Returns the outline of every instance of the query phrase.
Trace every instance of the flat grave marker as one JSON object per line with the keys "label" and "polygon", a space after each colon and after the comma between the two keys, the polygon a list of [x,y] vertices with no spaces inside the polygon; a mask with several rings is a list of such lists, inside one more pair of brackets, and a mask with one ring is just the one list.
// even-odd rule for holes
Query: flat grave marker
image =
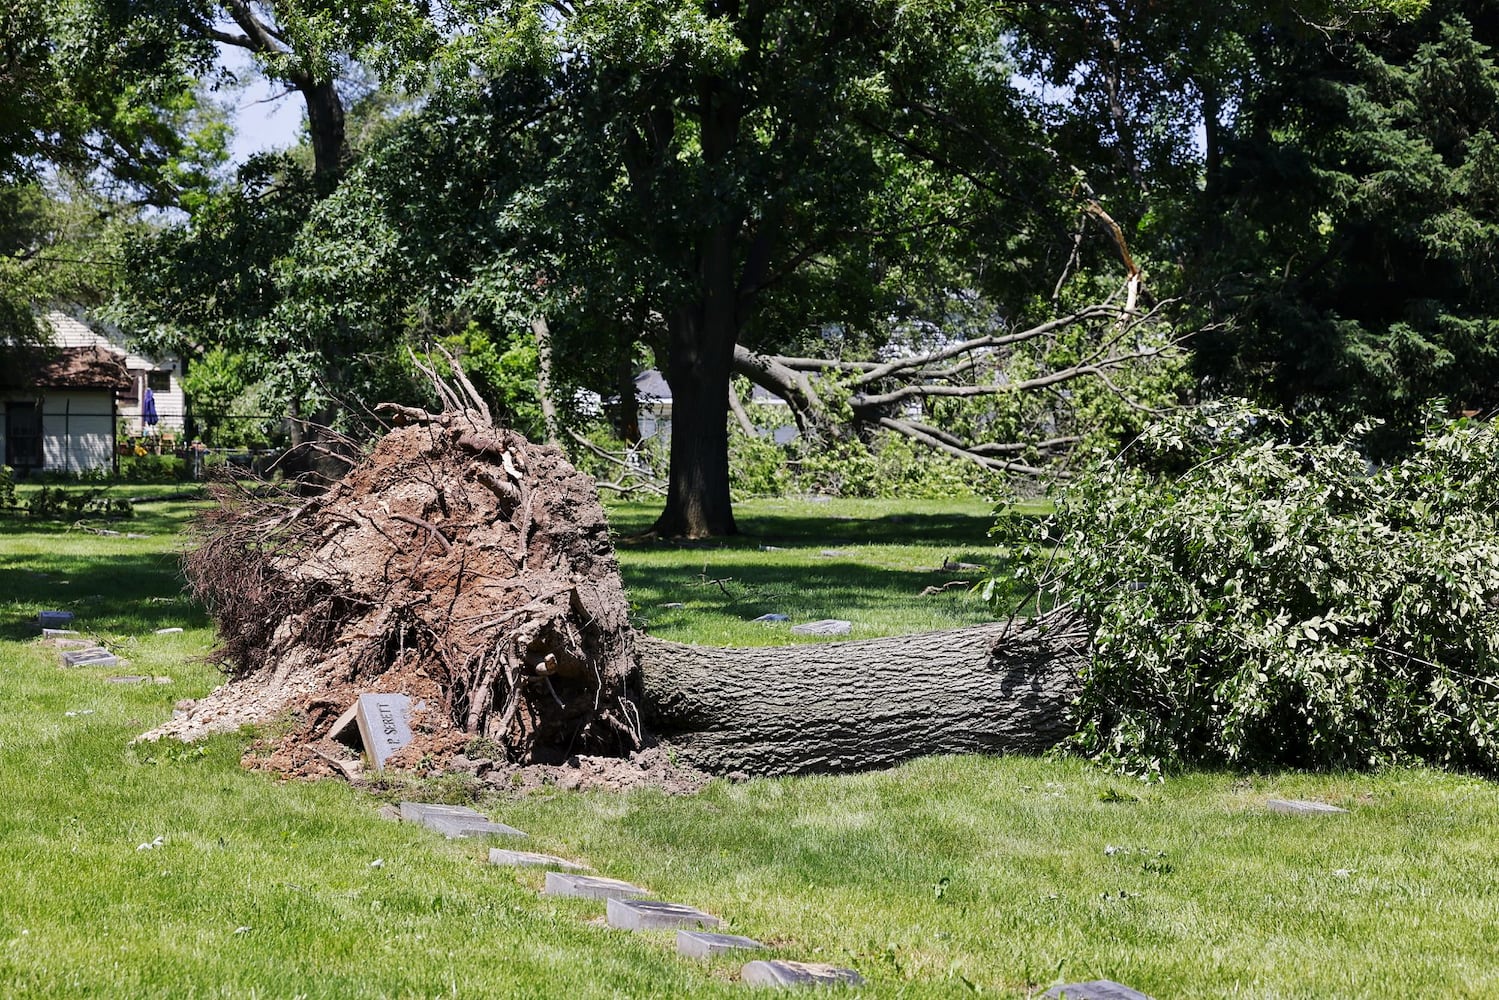
{"label": "flat grave marker", "polygon": [[150,676],[136,675],[117,675],[106,678],[106,683],[121,684],[138,684],[153,680]]}
{"label": "flat grave marker", "polygon": [[55,639],[65,637],[78,636],[79,632],[77,630],[43,627],[41,631],[44,639]]}
{"label": "flat grave marker", "polygon": [[399,805],[400,818],[406,822],[424,823],[429,816],[464,816],[481,820],[488,819],[483,814],[469,807],[464,806],[416,802],[412,801],[401,801]]}
{"label": "flat grave marker", "polygon": [[38,613],[38,625],[43,629],[64,629],[74,621],[74,614],[70,612],[57,610],[46,610]]}
{"label": "flat grave marker", "polygon": [[388,693],[384,694],[361,694],[358,699],[357,721],[364,748],[369,755],[376,771],[381,771],[388,758],[411,743],[413,739],[408,720],[412,710],[411,700],[407,695]]}
{"label": "flat grave marker", "polygon": [[793,626],[791,630],[792,634],[801,635],[829,636],[850,634],[852,623],[846,620],[828,619]]}
{"label": "flat grave marker", "polygon": [[641,898],[649,895],[648,890],[623,881],[604,877],[548,871],[543,891],[544,895],[597,899]]}
{"label": "flat grave marker", "polygon": [[813,964],[774,960],[748,962],[741,970],[741,980],[748,985],[776,987],[803,987],[807,986],[862,985],[865,981],[855,970],[841,968],[826,964]]}
{"label": "flat grave marker", "polygon": [[676,940],[678,953],[690,958],[707,959],[734,951],[763,949],[767,946],[754,939],[744,936],[696,930],[681,929],[677,931]]}
{"label": "flat grave marker", "polygon": [[431,815],[422,821],[423,825],[451,839],[470,838],[478,838],[487,836],[526,837],[524,832],[505,824],[491,821],[484,817]]}
{"label": "flat grave marker", "polygon": [[722,924],[722,919],[685,904],[658,901],[620,898],[616,897],[607,899],[606,918],[609,926],[622,930],[641,931],[687,928],[712,928]]}
{"label": "flat grave marker", "polygon": [[1347,814],[1348,810],[1325,803],[1301,800],[1267,799],[1264,806],[1273,812],[1289,815],[1306,816],[1314,816]]}
{"label": "flat grave marker", "polygon": [[1043,998],[1073,1000],[1152,1000],[1147,995],[1111,980],[1096,980],[1056,986],[1046,992]]}
{"label": "flat grave marker", "polygon": [[79,650],[64,650],[61,654],[62,663],[66,666],[110,666],[117,665],[120,661],[118,657],[102,647],[95,646]]}
{"label": "flat grave marker", "polygon": [[559,857],[547,854],[512,850],[501,848],[491,848],[488,856],[489,864],[500,866],[550,868],[565,872],[583,872],[589,870],[587,866]]}

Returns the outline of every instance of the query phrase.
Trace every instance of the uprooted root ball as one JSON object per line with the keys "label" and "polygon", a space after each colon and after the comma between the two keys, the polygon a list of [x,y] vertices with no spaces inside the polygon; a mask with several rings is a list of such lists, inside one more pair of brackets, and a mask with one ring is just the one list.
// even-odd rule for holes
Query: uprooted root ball
{"label": "uprooted root ball", "polygon": [[261,486],[249,490],[226,480],[214,488],[218,505],[198,523],[200,543],[184,560],[191,588],[211,611],[223,642],[217,654],[232,675],[232,681],[154,734],[187,738],[291,713],[296,722],[289,740],[309,740],[360,691],[406,691],[439,700],[429,711],[441,730],[495,740],[514,762],[555,761],[577,752],[618,753],[639,745],[641,733],[629,686],[633,665],[626,599],[595,485],[555,448],[534,445],[470,408],[435,414],[393,407],[402,425],[384,437],[369,456],[326,492],[311,499]]}

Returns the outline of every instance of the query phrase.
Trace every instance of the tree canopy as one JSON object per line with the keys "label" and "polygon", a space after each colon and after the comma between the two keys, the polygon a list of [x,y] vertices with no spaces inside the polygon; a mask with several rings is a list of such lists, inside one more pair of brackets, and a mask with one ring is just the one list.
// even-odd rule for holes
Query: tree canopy
{"label": "tree canopy", "polygon": [[[1076,2],[1050,8],[952,7],[903,0],[492,2],[354,9],[226,2],[154,9],[163,51],[202,71],[204,46],[241,47],[305,101],[309,129],[302,153],[258,159],[125,254],[128,285],[113,314],[155,345],[231,351],[295,413],[322,417],[423,390],[403,352],[442,343],[468,355],[518,426],[545,436],[584,396],[625,399],[637,364],[654,357],[672,388],[675,418],[664,534],[733,532],[727,466],[730,378],[742,374],[788,399],[806,434],[895,433],[992,469],[1033,469],[1082,440],[1117,440],[1138,430],[1162,405],[1234,391],[1285,407],[1306,435],[1375,415],[1389,421],[1376,446],[1398,452],[1429,396],[1468,411],[1493,406],[1493,101],[1492,16],[1481,3],[1201,5]],[[1192,372],[1169,360],[1185,344]],[[128,17],[121,38],[147,29]]]}

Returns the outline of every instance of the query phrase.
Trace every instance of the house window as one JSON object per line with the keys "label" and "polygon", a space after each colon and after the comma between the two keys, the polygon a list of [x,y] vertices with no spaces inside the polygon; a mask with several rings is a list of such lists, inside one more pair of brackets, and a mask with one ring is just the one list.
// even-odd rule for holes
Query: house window
{"label": "house window", "polygon": [[11,466],[23,475],[30,471],[40,470],[43,464],[41,408],[34,402],[17,403],[12,402],[5,404],[4,464]]}
{"label": "house window", "polygon": [[168,371],[157,371],[153,370],[146,373],[147,379],[147,386],[153,393],[170,391],[170,377],[171,373]]}

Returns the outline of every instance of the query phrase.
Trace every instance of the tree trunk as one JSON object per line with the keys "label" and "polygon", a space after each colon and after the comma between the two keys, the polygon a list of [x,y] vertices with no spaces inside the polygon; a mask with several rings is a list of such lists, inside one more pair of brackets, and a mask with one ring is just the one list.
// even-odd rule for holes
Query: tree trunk
{"label": "tree trunk", "polygon": [[864,641],[737,649],[689,646],[638,635],[634,640],[641,663],[642,700],[647,729],[667,739],[686,761],[713,773],[743,772],[757,776],[886,768],[918,756],[942,753],[1036,753],[1048,749],[1073,732],[1067,707],[1076,693],[1081,662],[1070,644],[1077,639],[1064,624],[994,625]]}
{"label": "tree trunk", "polygon": [[663,536],[694,538],[737,534],[730,496],[727,419],[731,364],[736,334],[731,305],[719,309],[711,301],[703,306],[683,308],[671,320],[670,355],[665,376],[672,390],[672,415],[668,493],[665,508],[655,524],[655,531]]}
{"label": "tree trunk", "polygon": [[329,185],[323,193],[330,193],[333,185],[341,174],[350,157],[346,134],[345,114],[341,99],[332,80],[314,80],[307,74],[296,74],[292,80],[303,95],[308,114],[308,129],[314,156],[314,175]]}
{"label": "tree trunk", "polygon": [[635,330],[623,327],[618,337],[619,354],[615,361],[614,371],[618,401],[615,417],[615,429],[620,439],[629,447],[639,443],[641,439],[639,420],[639,401],[636,394],[634,358],[632,352]]}
{"label": "tree trunk", "polygon": [[537,377],[538,397],[543,423],[543,431],[546,444],[560,447],[559,429],[560,425],[552,389],[553,358],[551,333],[545,317],[537,316],[530,321],[537,352]]}

